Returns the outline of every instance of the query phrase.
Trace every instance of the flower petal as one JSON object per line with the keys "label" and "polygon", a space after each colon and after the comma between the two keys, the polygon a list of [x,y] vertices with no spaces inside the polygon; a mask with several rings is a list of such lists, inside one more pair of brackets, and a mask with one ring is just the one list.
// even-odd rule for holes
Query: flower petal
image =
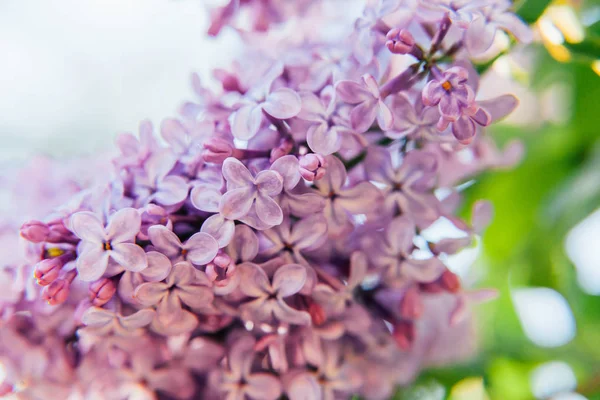
{"label": "flower petal", "polygon": [[149,251],[146,255],[148,262],[148,267],[141,271],[140,273],[146,281],[157,282],[162,280],[166,278],[169,274],[171,270],[172,266],[171,262],[166,256],[159,252],[153,251]]}
{"label": "flower petal", "polygon": [[209,212],[218,212],[219,208],[219,203],[222,196],[221,191],[217,188],[213,186],[209,185],[198,185],[192,189],[190,198],[193,206],[198,209],[202,211]]}
{"label": "flower petal", "polygon": [[272,312],[277,319],[282,322],[286,322],[290,324],[301,325],[311,325],[311,317],[309,313],[305,311],[300,311],[293,308],[288,305],[281,299],[277,299],[275,304],[273,305]]}
{"label": "flower petal", "polygon": [[379,127],[383,130],[389,130],[393,127],[394,118],[392,113],[386,104],[381,100],[379,100],[377,108],[377,120]]}
{"label": "flower petal", "polygon": [[91,212],[84,211],[82,212],[77,212],[70,217],[70,228],[77,237],[88,242],[97,243],[102,243],[105,239],[105,231],[104,226],[97,215]]}
{"label": "flower petal", "polygon": [[254,259],[258,253],[259,245],[258,238],[252,229],[246,225],[235,225],[235,233],[232,240],[228,246],[228,251],[234,262],[243,261],[250,261]]}
{"label": "flower petal", "polygon": [[352,213],[366,213],[374,210],[381,205],[383,198],[381,192],[372,183],[363,181],[351,188],[345,189],[340,192],[340,196],[335,201],[339,206]]}
{"label": "flower petal", "polygon": [[210,235],[204,232],[198,232],[188,239],[184,246],[184,248],[188,250],[187,259],[195,265],[204,265],[213,260],[217,253],[219,248],[218,241]]}
{"label": "flower petal", "polygon": [[337,193],[345,183],[347,177],[345,168],[341,160],[337,157],[333,155],[329,155],[326,159],[327,163],[327,172],[323,178],[315,182],[316,185],[321,193],[327,195],[331,193]]}
{"label": "flower petal", "polygon": [[148,267],[148,263],[146,254],[142,248],[136,244],[130,243],[120,243],[112,246],[112,250],[110,252],[110,257],[125,269],[134,272],[138,272]]}
{"label": "flower petal", "polygon": [[446,268],[444,264],[440,260],[435,257],[423,260],[412,260],[402,263],[401,268],[401,273],[419,282],[426,283],[432,282],[439,278]]}
{"label": "flower petal", "polygon": [[107,269],[109,257],[109,253],[101,247],[88,249],[78,255],[76,263],[79,279],[85,282],[95,281],[103,275]]}
{"label": "flower petal", "polygon": [[225,219],[221,214],[215,214],[210,217],[204,221],[201,228],[201,232],[204,232],[210,235],[217,240],[219,248],[222,248],[228,245],[232,239],[235,231],[235,225],[233,221]]}
{"label": "flower petal", "polygon": [[284,87],[275,90],[268,94],[265,101],[262,105],[263,110],[273,117],[280,119],[286,119],[294,117],[301,111],[302,107],[301,98],[294,90]]}
{"label": "flower petal", "polygon": [[363,86],[356,82],[347,80],[342,80],[344,81],[339,81],[336,85],[336,93],[340,100],[346,103],[351,104],[355,104],[374,99],[373,95]]}
{"label": "flower petal", "polygon": [[302,219],[294,224],[291,236],[291,241],[296,249],[304,249],[319,243],[322,238],[327,234],[327,222],[322,214],[316,214],[303,219]]}
{"label": "flower petal", "polygon": [[118,211],[111,216],[106,230],[107,234],[107,239],[117,243],[133,240],[140,230],[141,224],[141,217],[139,212],[133,208],[125,208]]}
{"label": "flower petal", "polygon": [[189,189],[188,183],[181,176],[169,176],[162,179],[157,186],[157,190],[154,194],[154,199],[158,204],[166,206],[171,206],[179,203],[185,200],[187,197]]}
{"label": "flower petal", "polygon": [[350,113],[350,119],[351,125],[353,129],[360,133],[366,132],[371,126],[376,119],[379,107],[378,106],[378,101],[374,99],[375,100],[371,100],[363,102],[354,107]]}
{"label": "flower petal", "polygon": [[282,192],[283,186],[283,178],[277,171],[273,170],[264,170],[259,172],[256,176],[255,184],[259,193],[272,197],[277,195]]}
{"label": "flower petal", "polygon": [[148,230],[148,235],[152,244],[156,249],[170,258],[176,257],[180,254],[181,248],[181,243],[176,234],[164,226],[160,225],[153,225]]}
{"label": "flower petal", "polygon": [[258,265],[251,263],[245,263],[238,266],[237,273],[241,275],[241,280],[245,283],[239,287],[241,292],[247,296],[254,297],[259,297],[272,292],[272,288],[270,284],[269,279],[264,270]]}
{"label": "flower petal", "polygon": [[311,124],[307,131],[307,142],[310,148],[315,152],[324,155],[328,155],[338,151],[341,145],[341,139],[337,129],[330,129],[326,123]]}
{"label": "flower petal", "polygon": [[472,119],[464,115],[452,124],[452,132],[455,137],[460,143],[465,144],[469,144],[472,140],[476,132],[476,128],[474,123]]}
{"label": "flower petal", "polygon": [[142,305],[146,307],[153,306],[159,303],[164,296],[168,293],[168,287],[165,283],[159,282],[147,282],[137,287],[134,293],[134,298]]}
{"label": "flower petal", "polygon": [[395,218],[390,222],[385,231],[385,235],[387,244],[394,252],[400,252],[406,255],[410,253],[413,247],[413,239],[415,235],[415,224],[407,217],[402,216]]}
{"label": "flower petal", "polygon": [[237,110],[231,117],[231,131],[235,138],[242,140],[248,140],[255,136],[259,130],[263,119],[262,108],[257,105],[246,105]]}
{"label": "flower petal", "polygon": [[89,307],[83,314],[81,318],[81,322],[87,326],[98,327],[103,326],[112,322],[115,316],[113,312],[103,308],[97,307]]}
{"label": "flower petal", "polygon": [[225,159],[222,166],[222,172],[223,176],[227,182],[227,186],[228,190],[239,188],[248,187],[254,185],[254,178],[246,166],[242,162],[235,158],[231,157]]}
{"label": "flower petal", "polygon": [[271,374],[263,373],[256,373],[248,376],[246,379],[248,384],[245,389],[246,395],[253,399],[268,400],[277,400],[282,393],[282,390],[280,380]]}
{"label": "flower petal", "polygon": [[299,163],[298,159],[293,155],[287,155],[277,159],[272,165],[270,169],[275,171],[279,173],[283,179],[283,187],[288,191],[293,189],[297,185],[301,178],[299,170]]}
{"label": "flower petal", "polygon": [[506,94],[492,99],[479,102],[479,105],[488,112],[491,116],[491,120],[494,121],[500,120],[504,118],[510,114],[517,107],[519,103],[518,99],[514,95]]}
{"label": "flower petal", "polygon": [[257,217],[266,224],[271,225],[278,225],[282,223],[283,217],[283,213],[280,207],[277,202],[270,197],[263,194],[259,193],[256,199],[255,205]]}
{"label": "flower petal", "polygon": [[155,315],[155,310],[147,308],[138,311],[130,315],[126,316],[119,316],[118,318],[119,322],[125,329],[130,330],[134,330],[148,325],[153,319]]}
{"label": "flower petal", "polygon": [[181,122],[175,119],[164,119],[161,124],[161,135],[163,138],[171,147],[176,153],[183,153],[187,151],[187,133],[184,127]]}
{"label": "flower petal", "polygon": [[232,220],[239,219],[247,215],[253,205],[256,194],[253,189],[245,188],[240,188],[231,190],[225,193],[221,199],[219,206],[219,210],[224,217]]}
{"label": "flower petal", "polygon": [[187,285],[175,291],[182,302],[190,307],[195,308],[200,308],[207,307],[211,305],[214,297],[212,291],[208,287],[195,285]]}
{"label": "flower petal", "polygon": [[288,264],[277,269],[273,277],[272,284],[273,289],[277,292],[277,296],[282,298],[290,296],[299,292],[304,285],[307,277],[306,267],[299,264]]}

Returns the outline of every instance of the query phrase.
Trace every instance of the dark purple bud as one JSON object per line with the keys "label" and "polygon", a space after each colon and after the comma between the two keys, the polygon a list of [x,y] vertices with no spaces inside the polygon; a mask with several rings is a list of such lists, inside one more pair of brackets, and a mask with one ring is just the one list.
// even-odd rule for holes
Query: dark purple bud
{"label": "dark purple bud", "polygon": [[46,286],[50,284],[57,279],[62,268],[64,263],[60,257],[56,257],[43,260],[36,264],[33,274],[37,281],[40,286]]}
{"label": "dark purple bud", "polygon": [[204,160],[208,162],[218,164],[222,164],[225,159],[232,156],[234,148],[231,143],[224,139],[217,137],[213,137],[208,139],[204,145],[204,149],[203,156]]}
{"label": "dark purple bud", "polygon": [[99,307],[105,304],[112,298],[116,291],[116,286],[112,280],[107,278],[103,278],[94,282],[89,285],[89,296],[91,301],[93,305]]}
{"label": "dark purple bud", "polygon": [[414,38],[408,30],[396,28],[393,28],[387,33],[386,38],[386,46],[392,53],[397,54],[406,54],[410,53],[413,48],[415,44]]}
{"label": "dark purple bud", "polygon": [[300,173],[302,177],[308,181],[313,181],[321,179],[325,175],[326,171],[326,159],[319,154],[311,153],[300,158],[299,162],[300,166]]}
{"label": "dark purple bud", "polygon": [[417,319],[422,315],[423,311],[423,306],[418,288],[419,287],[413,286],[406,291],[400,303],[400,314],[403,318],[408,319]]}
{"label": "dark purple bud", "polygon": [[50,233],[50,229],[45,223],[38,221],[33,220],[23,224],[20,230],[21,236],[27,240],[34,243],[40,243],[46,241]]}

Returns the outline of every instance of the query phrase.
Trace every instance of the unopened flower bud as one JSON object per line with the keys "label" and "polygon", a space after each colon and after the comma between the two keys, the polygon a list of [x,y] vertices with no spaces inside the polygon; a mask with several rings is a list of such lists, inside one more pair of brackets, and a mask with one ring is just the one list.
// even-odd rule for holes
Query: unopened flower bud
{"label": "unopened flower bud", "polygon": [[393,28],[387,33],[386,38],[386,46],[392,53],[397,54],[408,54],[413,48],[415,44],[414,38],[410,32],[405,29]]}
{"label": "unopened flower bud", "polygon": [[56,305],[64,303],[68,297],[70,290],[70,280],[62,278],[55,280],[43,289],[42,294],[42,299],[46,301],[50,305]]}
{"label": "unopened flower bud", "polygon": [[230,256],[224,253],[219,253],[206,267],[205,271],[208,277],[213,281],[225,279],[228,272],[230,274],[234,271],[230,271],[232,264],[232,260]]}
{"label": "unopened flower bud", "polygon": [[308,308],[308,313],[310,314],[312,321],[315,326],[319,326],[325,323],[327,319],[327,317],[325,311],[322,306],[315,302],[311,302]]}
{"label": "unopened flower bud", "polygon": [[312,153],[304,155],[299,161],[300,167],[300,173],[302,177],[308,181],[313,181],[321,179],[325,175],[326,169],[326,159],[319,154]]}
{"label": "unopened flower bud", "polygon": [[400,303],[400,314],[403,318],[408,319],[417,319],[422,315],[423,311],[423,306],[418,288],[419,287],[413,286],[408,289],[405,293]]}
{"label": "unopened flower bud", "polygon": [[271,163],[284,156],[290,154],[294,146],[294,142],[287,138],[285,138],[280,141],[280,144],[271,151],[270,160]]}
{"label": "unopened flower bud", "polygon": [[35,266],[33,275],[37,279],[37,283],[41,286],[46,286],[50,284],[57,279],[62,268],[64,264],[60,257],[56,257],[42,260]]}
{"label": "unopened flower bud", "polygon": [[91,301],[94,306],[101,306],[105,304],[112,298],[116,291],[116,287],[114,283],[111,279],[103,278],[94,282],[89,285],[89,296]]}
{"label": "unopened flower bud", "polygon": [[448,291],[453,293],[457,292],[460,288],[460,280],[458,276],[449,270],[445,270],[440,278],[440,282],[443,287]]}
{"label": "unopened flower bud", "polygon": [[205,161],[212,163],[218,164],[222,164],[224,160],[232,155],[234,149],[233,145],[226,140],[222,138],[216,137],[212,137],[207,140],[204,144],[204,148],[203,157]]}
{"label": "unopened flower bud", "polygon": [[405,350],[410,349],[415,337],[415,328],[413,322],[402,321],[395,324],[393,329],[392,336],[400,349]]}
{"label": "unopened flower bud", "polygon": [[50,229],[45,223],[38,221],[33,220],[23,224],[20,231],[21,236],[27,240],[34,243],[40,243],[45,241],[50,233]]}

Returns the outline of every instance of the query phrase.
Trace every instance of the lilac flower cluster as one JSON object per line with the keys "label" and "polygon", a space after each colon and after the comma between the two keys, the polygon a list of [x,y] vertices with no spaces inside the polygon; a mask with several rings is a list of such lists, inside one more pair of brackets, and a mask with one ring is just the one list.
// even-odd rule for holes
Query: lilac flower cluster
{"label": "lilac flower cluster", "polygon": [[[123,133],[116,142],[120,151],[110,167],[92,168],[95,178],[74,186],[66,170],[45,193],[25,192],[21,199],[39,198],[38,212],[22,214],[39,218],[22,224],[23,252],[19,257],[3,258],[0,298],[0,363],[7,375],[0,384],[0,395],[16,391],[28,399],[281,399],[335,399],[357,394],[367,399],[387,399],[396,385],[410,382],[425,365],[453,362],[471,353],[475,344],[469,306],[492,297],[493,291],[464,290],[458,277],[445,266],[444,259],[470,245],[491,219],[491,205],[477,201],[470,224],[457,217],[461,184],[483,169],[508,165],[520,158],[518,145],[498,150],[483,128],[512,112],[518,102],[511,94],[484,101],[477,98],[478,75],[470,60],[489,49],[499,29],[527,41],[529,29],[510,12],[506,1],[394,0],[369,1],[362,16],[339,37],[313,28],[330,12],[330,1],[289,1],[236,0],[213,12],[211,33],[236,24],[244,10],[255,16],[249,31],[236,27],[247,42],[247,52],[229,71],[215,70],[220,90],[209,89],[195,76],[192,82],[199,100],[184,104],[180,118],[164,119],[156,136],[151,123],[141,122],[139,136]],[[462,232],[462,236],[432,241],[424,233],[437,221],[446,219]],[[5,253],[15,253],[15,215],[0,225]],[[304,20],[287,21],[301,11]]]}

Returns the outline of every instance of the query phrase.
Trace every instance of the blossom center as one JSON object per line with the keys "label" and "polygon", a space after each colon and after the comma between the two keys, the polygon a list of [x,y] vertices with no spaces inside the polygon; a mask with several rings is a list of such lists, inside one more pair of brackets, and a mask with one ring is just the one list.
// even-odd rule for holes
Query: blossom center
{"label": "blossom center", "polygon": [[452,84],[448,81],[446,81],[441,84],[443,85],[441,85],[444,90],[448,92],[452,89]]}
{"label": "blossom center", "polygon": [[112,247],[110,242],[104,242],[103,245],[103,249],[106,251],[112,250]]}
{"label": "blossom center", "polygon": [[46,250],[48,257],[53,258],[60,256],[64,254],[64,250],[59,248],[53,247],[55,248],[49,248]]}

